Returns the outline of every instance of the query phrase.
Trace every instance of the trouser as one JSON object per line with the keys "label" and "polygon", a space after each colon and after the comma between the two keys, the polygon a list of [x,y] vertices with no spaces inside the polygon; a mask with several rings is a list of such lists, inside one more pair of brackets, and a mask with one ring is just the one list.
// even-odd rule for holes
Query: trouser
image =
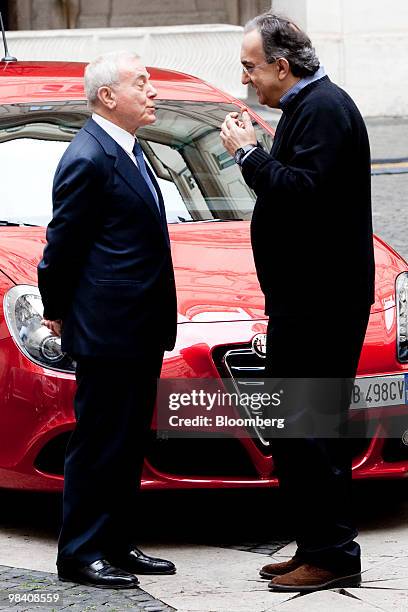
{"label": "trouser", "polygon": [[77,389],[74,402],[76,425],[67,447],[64,472],[63,521],[58,544],[58,560],[72,560],[87,563],[130,549],[138,534],[138,504],[137,499],[146,445],[154,408],[158,379],[162,365],[163,353],[159,351],[142,359],[77,357],[76,381]]}
{"label": "trouser", "polygon": [[[360,568],[360,547],[354,540],[358,532],[351,520],[351,452],[348,438],[338,436],[325,437],[320,433],[315,438],[308,430],[304,437],[299,436],[299,427],[294,437],[273,437],[270,442],[273,459],[285,503],[287,507],[297,544],[297,555],[309,563],[335,571],[358,572]],[[270,317],[267,336],[266,378],[290,377],[314,378],[314,388],[319,378],[332,377],[354,379],[368,322],[369,312],[369,308],[351,313],[330,313],[330,317],[313,315],[297,317],[289,316]],[[309,426],[310,422],[304,412],[300,417]],[[347,417],[348,404],[345,415],[340,415],[339,423]],[[299,408],[291,417],[295,417],[303,411]],[[315,412],[312,421],[319,418],[319,411]]]}

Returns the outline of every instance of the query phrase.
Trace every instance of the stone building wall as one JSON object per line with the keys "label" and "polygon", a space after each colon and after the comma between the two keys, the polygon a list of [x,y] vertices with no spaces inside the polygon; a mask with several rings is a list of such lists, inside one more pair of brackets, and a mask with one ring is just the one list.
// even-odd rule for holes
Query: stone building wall
{"label": "stone building wall", "polygon": [[8,0],[8,29],[23,30],[110,27],[164,26],[190,24],[223,23],[238,25],[245,23],[248,19],[271,7],[271,0]]}

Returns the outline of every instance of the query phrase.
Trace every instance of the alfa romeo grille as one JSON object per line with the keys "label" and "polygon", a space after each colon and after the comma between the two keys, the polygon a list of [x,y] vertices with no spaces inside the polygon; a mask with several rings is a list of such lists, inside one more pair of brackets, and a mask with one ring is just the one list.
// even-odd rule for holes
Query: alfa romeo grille
{"label": "alfa romeo grille", "polygon": [[[223,351],[215,356],[218,362],[219,369],[223,378],[230,377],[233,390],[241,396],[244,393],[249,395],[253,393],[262,393],[264,390],[264,385],[265,359],[256,354],[252,347],[233,349],[229,349],[225,346]],[[241,416],[248,417],[265,416],[262,407],[257,409],[253,408],[241,407],[242,412]],[[269,447],[269,443],[264,436],[263,430],[254,426],[252,430],[264,449]]]}

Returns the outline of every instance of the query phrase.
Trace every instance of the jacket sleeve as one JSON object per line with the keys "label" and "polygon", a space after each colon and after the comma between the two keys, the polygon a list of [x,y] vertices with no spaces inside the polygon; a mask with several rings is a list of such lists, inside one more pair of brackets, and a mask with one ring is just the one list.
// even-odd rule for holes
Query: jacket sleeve
{"label": "jacket sleeve", "polygon": [[244,161],[242,167],[243,176],[247,184],[259,195],[269,194],[273,197],[285,197],[298,195],[304,197],[312,196],[330,183],[333,173],[338,172],[339,159],[343,156],[347,148],[348,136],[350,129],[349,119],[346,111],[337,105],[324,104],[319,108],[305,109],[295,122],[290,134],[283,135],[290,139],[289,148],[291,153],[287,163],[282,163],[266,152],[259,148],[253,151]]}
{"label": "jacket sleeve", "polygon": [[98,185],[100,181],[95,163],[91,160],[71,157],[68,161],[61,160],[54,179],[53,190],[53,217],[47,228],[46,236],[47,242],[42,259],[38,266],[38,284],[44,307],[44,318],[52,320],[63,319],[69,307],[73,292],[80,276],[82,265],[91,245],[98,219],[97,207],[98,201]]}

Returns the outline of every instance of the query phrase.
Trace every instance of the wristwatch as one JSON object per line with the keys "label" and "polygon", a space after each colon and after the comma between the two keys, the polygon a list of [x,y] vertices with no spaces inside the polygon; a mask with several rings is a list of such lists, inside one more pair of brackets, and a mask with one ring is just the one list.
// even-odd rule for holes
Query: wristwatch
{"label": "wristwatch", "polygon": [[237,149],[234,154],[234,159],[236,163],[241,167],[242,163],[244,157],[248,152],[257,147],[263,148],[261,144],[258,142],[255,144],[249,144]]}
{"label": "wristwatch", "polygon": [[257,146],[256,144],[249,144],[242,147],[241,147],[236,150],[234,154],[234,158],[235,162],[239,165],[241,165],[243,157],[251,150]]}

